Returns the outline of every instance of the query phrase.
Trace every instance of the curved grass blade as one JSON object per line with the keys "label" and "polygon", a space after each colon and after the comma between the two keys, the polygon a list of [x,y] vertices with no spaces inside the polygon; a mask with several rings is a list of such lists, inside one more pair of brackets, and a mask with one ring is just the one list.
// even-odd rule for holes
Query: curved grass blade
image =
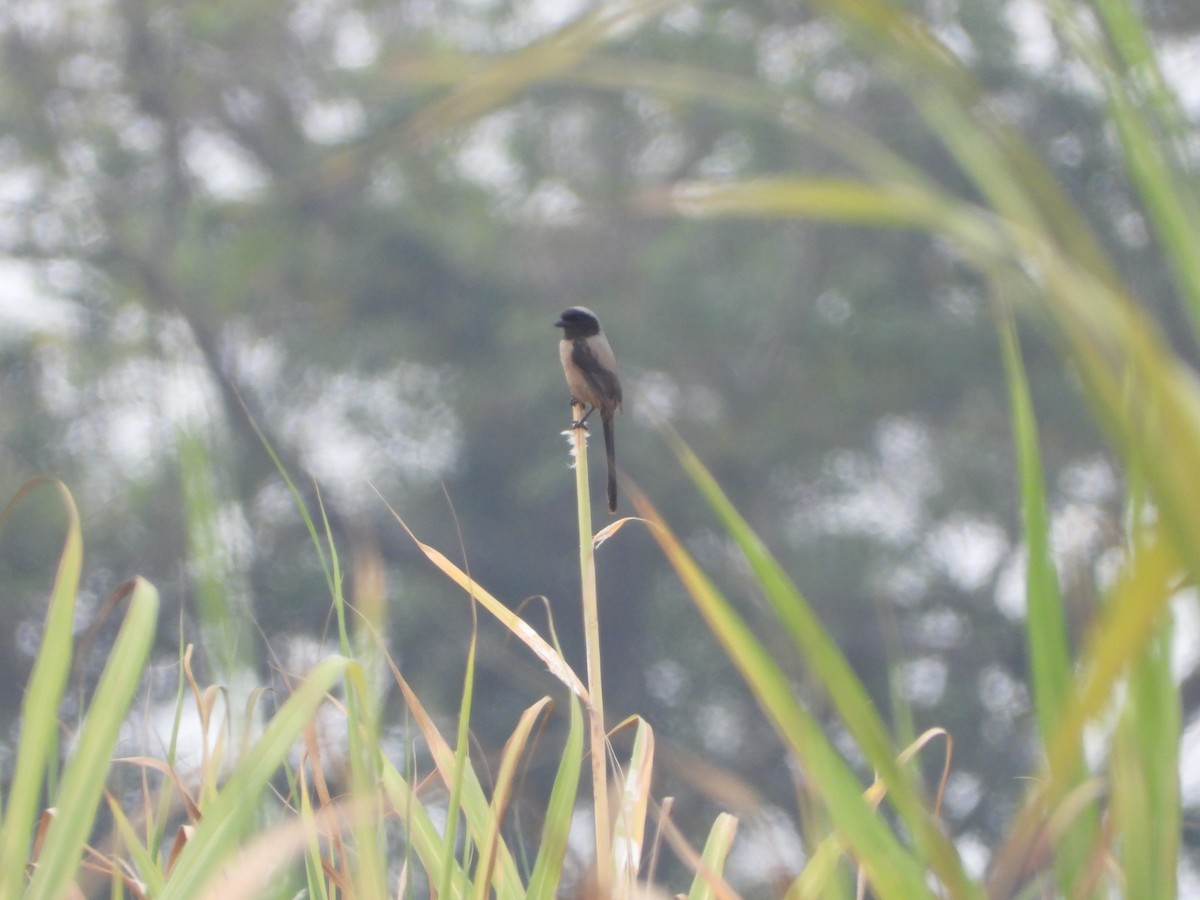
{"label": "curved grass blade", "polygon": [[638,717],[630,759],[624,775],[619,807],[615,810],[612,845],[614,871],[613,884],[627,896],[632,894],[639,873],[654,761],[654,731],[645,720]]}
{"label": "curved grass blade", "polygon": [[1037,430],[1014,322],[1008,308],[1002,305],[997,312],[997,323],[1009,393],[1017,459],[1024,533],[1027,550],[1026,596],[1027,600],[1027,634],[1031,665],[1031,679],[1038,722],[1044,742],[1049,742],[1053,736],[1072,682],[1069,647],[1061,595],[1050,544],[1050,529],[1040,455],[1037,444]]}
{"label": "curved grass blade", "polygon": [[[510,799],[519,761],[527,745],[531,734],[539,718],[552,704],[551,698],[545,697],[524,711],[516,728],[505,743],[488,812],[488,827],[480,843],[480,858],[477,866],[476,887],[476,900],[485,900],[489,895],[489,884],[498,848],[503,847],[501,831],[506,810]],[[503,884],[496,884],[498,892]]]}
{"label": "curved grass blade", "polygon": [[61,482],[47,478],[38,478],[26,483],[0,513],[0,525],[5,524],[22,501],[35,489],[44,485],[56,489],[67,516],[67,527],[51,594],[40,648],[26,688],[21,710],[22,725],[13,777],[0,833],[0,897],[16,897],[20,895],[43,787],[46,782],[48,764],[57,758],[58,712],[67,683],[73,658],[73,620],[81,573],[83,549],[79,516],[71,494]]}
{"label": "curved grass blade", "polygon": [[[1043,747],[1052,745],[1074,679],[1062,599],[1050,543],[1050,527],[1035,418],[1011,309],[1000,300],[997,304],[997,322],[1006,377],[1008,384],[1017,460],[1026,553],[1026,634],[1030,663],[1030,684]],[[1089,807],[1076,818],[1055,859],[1060,887],[1066,895],[1088,869],[1099,830],[1097,809]],[[1084,767],[1078,764],[1074,772],[1063,774],[1069,787],[1081,785],[1088,776]],[[1005,292],[999,287],[996,294],[1003,297]]]}
{"label": "curved grass blade", "polygon": [[567,739],[547,806],[537,858],[529,882],[527,896],[530,900],[554,900],[561,878],[571,820],[579,787],[584,744],[583,712],[577,697],[569,696],[570,719]]}
{"label": "curved grass blade", "polygon": [[100,803],[118,734],[142,675],[154,637],[158,611],[158,593],[148,582],[138,578],[126,584],[129,597],[128,609],[78,735],[76,748],[65,767],[55,806],[70,813],[56,816],[47,832],[38,864],[26,895],[31,900],[59,897],[66,891],[80,862],[82,848],[93,826],[95,811]]}
{"label": "curved grass blade", "polygon": [[[474,694],[475,668],[477,641],[477,618],[472,614],[471,636],[468,650],[462,695],[459,707],[456,745],[449,771],[450,776],[446,783],[449,789],[446,825],[443,841],[443,858],[448,861],[454,858],[457,832],[465,774],[469,768],[470,718]],[[442,879],[437,886],[439,895],[448,892],[452,868],[447,864],[442,873]],[[488,879],[484,878],[478,882],[486,885]],[[432,720],[428,723],[432,729]]]}
{"label": "curved grass blade", "polygon": [[1170,898],[1176,894],[1182,822],[1180,779],[1181,708],[1179,690],[1171,671],[1171,651],[1173,630],[1169,621],[1153,636],[1150,650],[1139,658],[1129,679],[1129,691],[1109,762],[1109,781],[1112,798],[1112,817],[1120,829],[1119,858],[1125,896]]}
{"label": "curved grass blade", "polygon": [[[906,900],[932,896],[923,862],[904,847],[864,800],[858,779],[830,741],[821,723],[797,701],[788,678],[738,614],[667,527],[647,497],[631,487],[632,500],[642,516],[652,524],[651,531],[714,634],[746,681],[756,699],[790,750],[798,755],[817,794],[821,797],[835,825],[869,877],[873,889],[879,897]],[[973,896],[975,892],[963,876],[947,885],[952,896]],[[898,771],[894,762],[889,760],[879,771]],[[894,793],[899,778],[888,781]],[[864,702],[870,704],[858,684]],[[863,716],[855,711],[856,721]],[[819,648],[828,655],[828,647]],[[884,735],[884,745],[891,748]]]}
{"label": "curved grass blade", "polygon": [[1029,875],[1029,868],[1042,837],[1042,825],[1070,792],[1070,773],[1077,771],[1083,757],[1083,732],[1086,725],[1102,713],[1110,703],[1118,681],[1144,655],[1169,611],[1169,601],[1179,568],[1169,544],[1151,529],[1135,544],[1094,627],[1081,661],[1081,674],[1047,754],[1046,772],[1038,779],[1009,830],[1008,836],[996,855],[987,883],[990,896],[1010,896]]}
{"label": "curved grass blade", "polygon": [[259,812],[258,799],[270,780],[280,768],[294,743],[324,701],[328,691],[344,676],[361,677],[361,670],[356,662],[340,657],[333,657],[320,661],[274,715],[253,747],[238,763],[232,775],[214,800],[202,810],[202,817],[194,833],[177,858],[166,887],[159,900],[178,900],[196,896],[251,827]]}
{"label": "curved grass blade", "polygon": [[[441,779],[448,788],[461,778],[462,791],[461,810],[465,818],[471,840],[480,848],[488,831],[489,805],[480,781],[468,756],[459,759],[435,725],[434,721],[407,682],[392,663],[393,674],[411,712],[428,745]],[[501,892],[505,894],[521,895],[522,887],[515,861],[506,846],[501,845],[498,852],[498,866],[497,877],[500,881]],[[447,861],[453,856],[446,856]]]}
{"label": "curved grass blade", "polygon": [[1103,86],[1110,116],[1123,147],[1126,167],[1145,204],[1145,208],[1181,290],[1195,335],[1200,333],[1200,231],[1200,206],[1186,162],[1188,127],[1179,103],[1165,79],[1145,24],[1125,0],[1097,0],[1092,4],[1105,31],[1080,26],[1078,11],[1063,1],[1047,4],[1059,30]]}
{"label": "curved grass blade", "polygon": [[428,559],[528,647],[546,665],[548,670],[586,704],[590,706],[590,699],[587,689],[559,652],[526,622],[514,613],[438,550],[420,541],[390,505],[383,501],[391,514]]}
{"label": "curved grass blade", "polygon": [[559,30],[514,53],[473,71],[460,70],[457,87],[447,96],[426,106],[411,122],[410,129],[419,139],[448,130],[480,117],[510,102],[520,93],[539,82],[555,78],[575,66],[589,53],[606,42],[636,29],[654,15],[674,5],[678,0],[610,0],[590,8]]}
{"label": "curved grass blade", "polygon": [[798,589],[734,507],[706,468],[680,439],[668,432],[668,438],[684,468],[744,554],[769,604],[869,761],[888,788],[890,802],[911,831],[920,853],[952,896],[972,896],[978,889],[967,876],[957,853],[926,805],[911,773],[896,763],[897,753],[883,721],[857,676]]}
{"label": "curved grass blade", "polygon": [[442,836],[423,804],[417,799],[415,791],[386,758],[383,762],[381,781],[390,803],[404,826],[409,841],[425,869],[431,883],[436,881],[436,875],[442,871],[441,866],[448,865],[452,871],[450,894],[446,895],[454,900],[464,900],[470,892],[470,881],[456,859],[445,860]]}
{"label": "curved grass blade", "polygon": [[[701,857],[708,870],[718,874],[723,873],[726,861],[736,835],[738,824],[737,818],[728,813],[720,813],[710,829]],[[720,895],[711,885],[711,881],[698,872],[695,877],[688,895],[688,900],[719,900]]]}

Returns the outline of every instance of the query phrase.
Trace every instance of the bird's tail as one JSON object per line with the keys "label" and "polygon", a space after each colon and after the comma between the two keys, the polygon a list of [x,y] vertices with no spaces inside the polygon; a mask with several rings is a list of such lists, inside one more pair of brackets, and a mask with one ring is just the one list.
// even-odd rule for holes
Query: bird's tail
{"label": "bird's tail", "polygon": [[615,459],[615,453],[614,430],[611,416],[607,416],[602,418],[607,462],[607,474],[608,478],[607,487],[609,513],[615,513],[617,509],[617,485]]}

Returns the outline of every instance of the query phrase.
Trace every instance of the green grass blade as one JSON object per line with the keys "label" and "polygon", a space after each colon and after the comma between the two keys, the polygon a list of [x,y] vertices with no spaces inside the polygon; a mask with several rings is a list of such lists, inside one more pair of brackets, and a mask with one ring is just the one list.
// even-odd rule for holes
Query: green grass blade
{"label": "green grass blade", "polygon": [[323,849],[321,844],[316,812],[312,804],[311,792],[304,774],[299,772],[293,782],[299,794],[299,801],[297,813],[304,831],[304,855],[306,888],[308,896],[317,900],[328,900],[329,894],[323,864]]}
{"label": "green grass blade", "polygon": [[1168,621],[1154,639],[1149,652],[1142,655],[1130,676],[1128,695],[1109,764],[1112,817],[1120,834],[1119,860],[1124,879],[1122,891],[1128,897],[1172,898],[1176,894],[1182,820],[1179,776],[1181,724],[1179,691],[1171,672],[1171,639],[1173,631]]}
{"label": "green grass blade", "polygon": [[[465,676],[459,710],[456,743],[448,782],[449,794],[443,852],[445,861],[454,858],[459,816],[462,803],[463,786],[466,773],[470,767],[469,753],[470,735],[470,718],[473,696],[477,633],[473,617],[470,643],[468,650]],[[445,865],[442,881],[438,886],[439,894],[448,891],[451,866]]]}
{"label": "green grass blade", "polygon": [[[417,724],[425,738],[443,783],[449,787],[461,774],[462,784],[461,809],[472,841],[479,847],[487,832],[489,820],[489,805],[481,783],[468,756],[459,759],[436,727],[431,717],[407,682],[393,664],[393,675]],[[505,845],[500,845],[498,861],[498,877],[502,878],[501,885],[503,894],[521,894],[522,887],[515,861]],[[440,872],[440,867],[434,869]]]}
{"label": "green grass blade", "polygon": [[324,660],[315,667],[274,715],[253,747],[239,762],[233,773],[216,798],[206,806],[195,832],[178,858],[159,900],[173,900],[198,896],[200,891],[218,871],[225,858],[236,849],[240,840],[251,828],[259,813],[258,801],[270,779],[277,773],[294,743],[322,704],[328,691],[355,663],[340,656]]}
{"label": "green grass blade", "polygon": [[[476,898],[484,900],[489,896],[489,888],[494,863],[501,848],[506,848],[501,836],[504,819],[518,770],[518,766],[536,724],[552,703],[550,697],[544,697],[523,712],[516,728],[505,743],[495,780],[488,818],[488,828],[480,843],[480,857],[477,868],[476,883]],[[503,884],[498,879],[495,885],[497,896],[526,896],[524,889],[512,895],[502,893]]]}
{"label": "green grass blade", "polygon": [[579,701],[573,696],[568,696],[570,721],[567,739],[547,806],[539,849],[530,879],[527,894],[529,900],[553,900],[561,879],[569,831],[581,774],[584,739],[583,713]]}
{"label": "green grass blade", "polygon": [[1042,827],[1047,816],[1055,810],[1070,790],[1070,773],[1077,772],[1083,761],[1083,734],[1086,724],[1100,716],[1110,705],[1118,682],[1147,651],[1169,613],[1169,602],[1179,566],[1170,544],[1148,528],[1146,534],[1135,544],[1110,593],[1109,599],[1091,632],[1082,658],[1077,686],[1063,712],[1063,719],[1048,750],[1046,772],[1035,780],[1029,796],[1010,828],[1004,843],[996,853],[988,881],[990,896],[1010,896],[1021,883],[1033,849],[1043,837]]}
{"label": "green grass blade", "polygon": [[[716,874],[722,874],[737,831],[738,820],[728,813],[721,813],[714,822],[707,837],[701,858],[707,869]],[[713,889],[708,880],[701,873],[697,873],[688,894],[688,900],[718,900],[720,895]]]}
{"label": "green grass blade", "polygon": [[841,896],[840,887],[835,880],[837,876],[838,864],[844,852],[844,843],[835,832],[822,839],[815,849],[809,856],[800,874],[793,880],[784,896],[784,900],[804,900],[808,898]]}
{"label": "green grass blade", "polygon": [[67,528],[49,603],[41,645],[26,688],[21,710],[22,725],[13,777],[0,834],[0,897],[16,897],[20,895],[47,770],[57,757],[58,712],[67,683],[73,656],[73,619],[81,572],[83,551],[80,521],[73,499],[64,484],[51,479],[39,478],[26,483],[0,514],[0,523],[6,523],[22,500],[37,487],[47,485],[57,490],[67,516]]}
{"label": "green grass blade", "polygon": [[[361,641],[356,643],[360,652],[355,652],[347,622],[343,572],[330,521],[318,490],[316,498],[322,523],[319,529],[282,461],[247,408],[242,405],[248,420],[287,487],[307,529],[325,575],[337,624],[339,649],[343,657],[356,659],[359,665],[350,672],[360,673],[363,666],[371,666],[370,678],[360,674],[347,680],[345,686],[347,713],[351,726],[348,730],[349,758],[354,789],[358,794],[366,794],[377,781],[379,764],[378,739],[379,700],[371,685],[378,684],[386,674],[383,664],[374,648],[372,628],[381,630],[383,605],[376,598],[364,605],[372,612],[362,624]],[[358,851],[357,885],[360,890],[381,893],[386,882],[386,863],[381,854],[381,823],[373,823],[363,816],[355,819]]]}
{"label": "green grass blade", "polygon": [[823,687],[868,760],[888,788],[888,799],[912,832],[923,857],[953,896],[971,896],[976,890],[964,872],[958,854],[924,802],[911,773],[896,762],[898,752],[882,720],[857,676],[810,606],[755,533],[735,509],[706,468],[682,441],[672,435],[670,441],[684,468],[748,560],[760,588],[819,684]]}
{"label": "green grass blade", "polygon": [[1020,489],[1022,518],[1027,554],[1026,594],[1027,600],[1027,636],[1031,667],[1031,683],[1036,714],[1044,743],[1052,738],[1073,680],[1062,599],[1050,543],[1050,526],[1036,425],[1014,322],[1008,308],[998,310],[997,322],[1005,371],[1009,392]]}
{"label": "green grass blade", "polygon": [[[1200,335],[1200,208],[1181,150],[1187,138],[1186,119],[1162,72],[1145,25],[1125,0],[1092,0],[1109,43],[1103,46],[1101,32],[1078,26],[1078,10],[1061,2],[1049,4],[1060,29],[1104,86],[1110,114],[1123,148],[1126,167],[1144,202],[1145,207],[1181,289],[1194,331]],[[1109,46],[1119,55],[1113,59]]]}
{"label": "green grass blade", "polygon": [[404,779],[390,762],[384,759],[381,779],[384,790],[394,811],[405,828],[408,840],[430,877],[432,883],[435,879],[434,873],[441,873],[443,864],[451,867],[450,893],[442,896],[463,900],[470,894],[469,878],[453,857],[447,862],[444,856],[442,836],[426,809],[420,802],[408,781]]}
{"label": "green grass blade", "polygon": [[81,859],[81,851],[94,823],[119,730],[141,678],[155,634],[159,604],[157,590],[140,578],[130,582],[128,610],[98,684],[77,739],[77,745],[65,768],[55,805],[60,811],[48,829],[36,869],[26,896],[31,900],[45,900],[62,896],[71,882]]}
{"label": "green grass blade", "polygon": [[[872,889],[879,897],[907,900],[931,896],[923,863],[906,849],[862,797],[862,785],[826,735],[822,724],[797,701],[791,682],[750,629],[674,536],[645,496],[631,490],[638,512],[652,523],[651,531],[716,637],[749,686],[755,698],[789,748],[797,754],[803,764],[810,784],[823,800],[833,822],[870,878]],[[963,878],[960,885],[951,885],[952,897],[973,895]]]}
{"label": "green grass blade", "polygon": [[464,74],[450,94],[426,106],[410,124],[410,131],[422,138],[460,126],[508,103],[538,82],[554,79],[578,65],[592,50],[637,27],[655,14],[673,5],[678,0],[619,0],[591,7],[560,29],[515,53],[500,58],[491,64]]}
{"label": "green grass blade", "polygon": [[285,466],[250,411],[243,403],[243,408],[247,421],[282,478],[304,523],[314,547],[317,551],[322,571],[325,575],[327,586],[331,596],[337,595],[339,588],[334,572],[333,565],[327,557],[319,532],[311,516],[300,492],[291,478]]}
{"label": "green grass blade", "polygon": [[[1021,500],[1022,520],[1027,555],[1026,588],[1026,635],[1030,664],[1030,684],[1043,747],[1052,744],[1074,681],[1062,599],[1050,541],[1050,523],[1035,419],[1015,325],[1007,305],[997,309],[997,324],[1010,399]],[[1055,858],[1060,888],[1067,895],[1087,869],[1099,827],[1097,811],[1089,806],[1078,818]],[[1072,773],[1063,775],[1071,788],[1082,783],[1087,774],[1081,765]]]}
{"label": "green grass blade", "polygon": [[115,797],[107,795],[109,813],[113,817],[114,830],[120,838],[120,845],[129,854],[131,862],[145,886],[147,896],[157,896],[165,884],[165,877],[156,854],[142,844],[136,829]]}
{"label": "green grass blade", "polygon": [[240,574],[229,571],[229,557],[222,545],[219,512],[221,501],[207,437],[197,429],[185,428],[178,433],[177,452],[187,537],[188,570],[191,574],[196,615],[201,627],[206,657],[216,673],[216,680],[228,684],[253,664],[253,644],[246,640],[248,619],[247,596]]}

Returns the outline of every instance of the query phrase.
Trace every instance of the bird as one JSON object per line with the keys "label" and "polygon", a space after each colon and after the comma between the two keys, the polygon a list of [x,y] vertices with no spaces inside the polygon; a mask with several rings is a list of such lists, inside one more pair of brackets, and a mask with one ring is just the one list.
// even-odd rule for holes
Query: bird
{"label": "bird", "polygon": [[564,330],[559,345],[560,359],[573,401],[587,408],[580,419],[572,424],[572,428],[583,428],[590,413],[598,409],[603,424],[608,476],[607,490],[609,513],[617,511],[617,493],[613,417],[622,404],[622,390],[612,349],[595,313],[583,306],[575,306],[564,311],[554,325]]}

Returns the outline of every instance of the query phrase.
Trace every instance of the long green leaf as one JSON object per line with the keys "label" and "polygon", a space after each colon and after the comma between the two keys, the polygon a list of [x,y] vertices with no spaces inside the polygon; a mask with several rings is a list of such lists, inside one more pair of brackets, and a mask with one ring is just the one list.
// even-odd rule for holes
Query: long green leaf
{"label": "long green leaf", "polygon": [[462,125],[504,105],[528,88],[540,82],[556,78],[576,65],[592,50],[635,29],[655,15],[675,4],[679,0],[610,0],[587,8],[576,18],[558,30],[515,53],[498,59],[490,64],[466,73],[461,70],[457,86],[450,94],[426,106],[409,126],[412,133],[421,138]]}
{"label": "long green leaf", "polygon": [[[469,768],[470,718],[473,700],[477,638],[474,614],[472,607],[472,629],[467,658],[462,695],[459,708],[458,725],[453,762],[449,770],[451,776],[448,781],[449,795],[443,853],[446,860],[454,859],[459,813],[461,806],[465,774]],[[448,890],[452,869],[446,864],[442,873],[442,880],[438,885],[438,892],[444,894]]]}
{"label": "long green leaf", "polygon": [[21,717],[22,725],[12,783],[0,833],[0,897],[17,897],[20,893],[48,765],[56,759],[57,715],[67,683],[73,657],[73,619],[82,566],[83,548],[79,515],[70,493],[62,483],[48,478],[39,478],[26,483],[0,514],[0,523],[6,523],[23,499],[37,487],[47,485],[56,489],[67,516],[67,528],[48,607],[42,642],[23,699]]}
{"label": "long green leaf", "polygon": [[1050,542],[1050,527],[1035,419],[1014,323],[1008,306],[998,309],[997,320],[1002,353],[1009,391],[1019,480],[1024,537],[1027,550],[1026,594],[1027,600],[1027,636],[1031,665],[1031,684],[1038,723],[1045,743],[1052,739],[1072,682],[1069,646],[1062,600]]}
{"label": "long green leaf", "polygon": [[[728,813],[720,813],[711,827],[700,858],[709,870],[718,874],[723,873],[726,861],[736,835],[738,823],[737,819]],[[718,900],[718,894],[702,873],[698,872],[694,878],[688,894],[688,900]]]}
{"label": "long green leaf", "polygon": [[340,656],[323,660],[315,667],[274,715],[253,747],[239,762],[235,770],[214,801],[206,806],[196,830],[177,859],[166,888],[160,896],[161,900],[179,900],[196,896],[218,870],[222,861],[234,850],[257,818],[260,798],[268,782],[278,771],[297,738],[312,719],[331,688],[355,663]]}
{"label": "long green leaf", "polygon": [[[1179,284],[1195,334],[1200,335],[1200,205],[1182,157],[1188,129],[1178,101],[1164,77],[1144,23],[1125,0],[1092,0],[1105,32],[1078,26],[1078,10],[1062,1],[1049,4],[1061,32],[1067,35],[1076,51],[1103,84],[1110,114],[1123,147],[1125,164],[1144,201],[1147,212]],[[1115,59],[1100,39],[1102,33],[1119,55]]]}
{"label": "long green leaf", "polygon": [[[869,877],[873,889],[879,897],[907,900],[931,896],[923,863],[906,849],[862,797],[862,785],[833,745],[818,719],[798,702],[789,679],[738,614],[666,526],[650,501],[638,491],[632,490],[633,500],[641,515],[652,523],[651,531],[718,640],[747,683],[758,702],[787,745],[804,764],[807,779],[826,806],[835,825]],[[954,897],[974,895],[964,876],[949,886]],[[896,765],[889,758],[888,767],[894,771]]]}
{"label": "long green leaf", "polygon": [[117,737],[141,678],[154,637],[159,606],[157,591],[147,582],[139,578],[130,582],[128,610],[90,704],[73,753],[66,766],[55,804],[60,811],[48,829],[38,863],[26,896],[31,900],[45,900],[62,896],[71,882],[81,861],[82,848],[94,824],[95,812],[99,805]]}
{"label": "long green leaf", "polygon": [[[470,756],[465,754],[460,758],[451,748],[434,724],[433,720],[407,682],[393,665],[393,674],[418,725],[425,738],[441,778],[448,787],[461,777],[462,792],[461,811],[465,819],[471,840],[479,847],[488,831],[490,818],[489,805],[480,780],[471,763]],[[497,878],[501,878],[502,892],[506,895],[518,895],[521,891],[521,883],[515,861],[505,844],[498,848]],[[454,860],[452,854],[445,859]]]}
{"label": "long green leaf", "polygon": [[[1027,559],[1026,584],[1026,636],[1031,668],[1030,679],[1036,715],[1044,747],[1052,744],[1072,687],[1073,675],[1064,610],[1050,542],[1050,526],[1035,419],[1015,326],[1007,303],[998,299],[997,324],[1010,397]],[[1078,819],[1056,860],[1060,887],[1066,895],[1087,870],[1099,827],[1097,811],[1089,806]],[[1082,783],[1087,773],[1079,766],[1066,778],[1071,787]]]}
{"label": "long green leaf", "polygon": [[746,557],[762,591],[812,673],[830,697],[841,718],[888,789],[889,800],[913,834],[922,855],[953,896],[969,896],[978,891],[964,872],[959,856],[925,804],[910,772],[896,763],[898,753],[884,723],[857,676],[806,600],[732,504],[700,460],[677,438],[670,436],[671,444],[686,471]]}
{"label": "long green leaf", "polygon": [[[476,871],[476,900],[485,900],[489,895],[489,884],[499,850],[505,847],[502,837],[502,826],[518,770],[518,766],[536,724],[542,715],[552,704],[550,697],[544,697],[523,712],[515,729],[506,742],[495,779],[491,803],[489,807],[487,829],[480,843],[480,856]],[[499,896],[504,886],[502,879],[497,878],[494,886]]]}
{"label": "long green leaf", "polygon": [[1083,735],[1085,727],[1107,709],[1121,679],[1151,647],[1156,634],[1169,614],[1169,603],[1178,563],[1171,553],[1171,545],[1149,529],[1132,550],[1089,637],[1081,663],[1081,674],[1047,754],[1046,772],[1033,781],[1032,790],[995,857],[987,884],[990,896],[1011,896],[1026,876],[1026,865],[1037,842],[1043,838],[1042,824],[1070,792],[1071,774],[1077,771],[1083,760]]}
{"label": "long green leaf", "polygon": [[386,758],[383,762],[381,780],[385,792],[400,821],[404,827],[410,844],[429,875],[432,883],[442,871],[445,864],[451,868],[450,893],[446,896],[457,900],[462,900],[469,895],[470,887],[469,879],[455,858],[445,860],[442,836],[426,808],[421,804],[409,782],[404,778]]}
{"label": "long green leaf", "polygon": [[529,882],[527,896],[531,900],[553,900],[560,882],[570,826],[580,779],[584,742],[584,729],[581,705],[576,697],[568,695],[570,720],[567,738],[547,806],[538,853]]}
{"label": "long green leaf", "polygon": [[1171,647],[1173,631],[1168,621],[1154,638],[1149,652],[1142,655],[1129,678],[1129,691],[1109,765],[1113,820],[1119,832],[1120,864],[1124,878],[1123,893],[1130,897],[1172,898],[1177,891],[1180,842],[1182,827],[1179,756],[1181,725],[1179,690],[1171,671]]}

